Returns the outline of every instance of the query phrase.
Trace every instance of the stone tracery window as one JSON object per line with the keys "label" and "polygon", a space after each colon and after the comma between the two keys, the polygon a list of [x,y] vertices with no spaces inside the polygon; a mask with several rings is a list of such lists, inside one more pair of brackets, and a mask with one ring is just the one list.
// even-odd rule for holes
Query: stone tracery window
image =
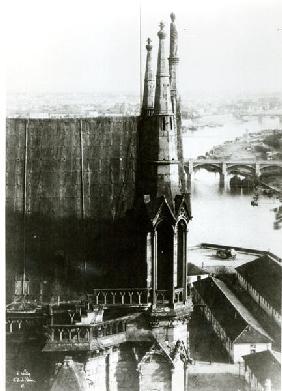
{"label": "stone tracery window", "polygon": [[172,227],[168,222],[164,220],[157,226],[157,279],[157,289],[163,290],[167,290],[172,288],[173,267],[173,231]]}
{"label": "stone tracery window", "polygon": [[183,274],[185,269],[186,255],[186,226],[183,220],[180,220],[178,224],[177,231],[177,287],[183,287],[183,280],[184,276]]}

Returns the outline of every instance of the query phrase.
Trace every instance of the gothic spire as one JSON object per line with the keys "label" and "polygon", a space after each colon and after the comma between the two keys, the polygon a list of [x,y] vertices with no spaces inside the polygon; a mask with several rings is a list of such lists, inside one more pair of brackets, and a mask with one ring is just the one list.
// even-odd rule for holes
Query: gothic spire
{"label": "gothic spire", "polygon": [[159,42],[159,47],[157,64],[156,85],[155,97],[154,112],[155,115],[167,115],[172,114],[172,110],[170,92],[169,73],[167,67],[167,58],[165,52],[165,39],[166,35],[164,31],[164,24],[162,21],[160,24],[160,31],[158,32]]}
{"label": "gothic spire", "polygon": [[179,61],[179,58],[177,57],[178,53],[178,35],[175,23],[175,14],[171,12],[170,16],[171,20],[170,27],[170,49],[169,66],[170,84],[170,88],[172,103],[172,108],[174,113],[176,113],[177,88],[177,65]]}
{"label": "gothic spire", "polygon": [[144,81],[144,92],[143,96],[142,113],[143,116],[149,116],[153,114],[154,106],[154,91],[155,83],[152,68],[152,49],[151,40],[152,39],[148,38],[146,48],[147,52],[146,63],[146,67]]}

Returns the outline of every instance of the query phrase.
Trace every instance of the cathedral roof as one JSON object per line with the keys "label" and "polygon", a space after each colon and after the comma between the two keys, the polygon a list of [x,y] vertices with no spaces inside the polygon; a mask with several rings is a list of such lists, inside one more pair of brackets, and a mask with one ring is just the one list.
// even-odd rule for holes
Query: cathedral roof
{"label": "cathedral roof", "polygon": [[[261,384],[264,386],[266,379],[270,379],[273,386],[275,390],[281,390],[281,380],[280,382],[281,374],[281,365],[276,353],[268,350],[261,352],[250,354],[243,356],[244,361]],[[278,354],[281,356],[281,353]]]}

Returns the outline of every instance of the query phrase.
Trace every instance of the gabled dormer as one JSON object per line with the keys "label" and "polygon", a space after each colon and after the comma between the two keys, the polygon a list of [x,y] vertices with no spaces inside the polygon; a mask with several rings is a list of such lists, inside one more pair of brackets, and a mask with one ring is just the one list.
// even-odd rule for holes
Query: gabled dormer
{"label": "gabled dormer", "polygon": [[147,233],[146,244],[147,282],[147,288],[152,289],[153,295],[153,307],[157,308],[161,305],[176,308],[185,305],[187,298],[187,241],[188,223],[191,217],[190,206],[186,201],[185,196],[176,197],[173,209],[165,196],[163,196],[152,200],[146,197],[144,203],[145,209],[143,209],[149,222],[147,225],[148,229]]}

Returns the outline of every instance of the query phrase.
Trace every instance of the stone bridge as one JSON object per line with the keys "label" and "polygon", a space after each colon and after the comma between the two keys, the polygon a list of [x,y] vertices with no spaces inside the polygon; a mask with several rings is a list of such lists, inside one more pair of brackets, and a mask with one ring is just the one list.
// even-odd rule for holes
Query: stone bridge
{"label": "stone bridge", "polygon": [[246,117],[251,118],[249,117],[257,118],[259,123],[262,123],[263,118],[268,117],[274,118],[275,117],[279,118],[279,123],[282,124],[282,113],[277,111],[265,111],[261,112],[244,112],[234,113],[234,116],[242,119]]}
{"label": "stone bridge", "polygon": [[218,172],[220,175],[220,181],[224,182],[226,175],[235,174],[240,174],[255,177],[259,177],[264,174],[269,174],[273,173],[282,175],[282,160],[227,160],[205,159],[193,159],[185,161],[184,165],[185,171],[187,175],[188,183],[191,181],[191,177],[192,173],[200,169],[205,169],[212,172]]}

